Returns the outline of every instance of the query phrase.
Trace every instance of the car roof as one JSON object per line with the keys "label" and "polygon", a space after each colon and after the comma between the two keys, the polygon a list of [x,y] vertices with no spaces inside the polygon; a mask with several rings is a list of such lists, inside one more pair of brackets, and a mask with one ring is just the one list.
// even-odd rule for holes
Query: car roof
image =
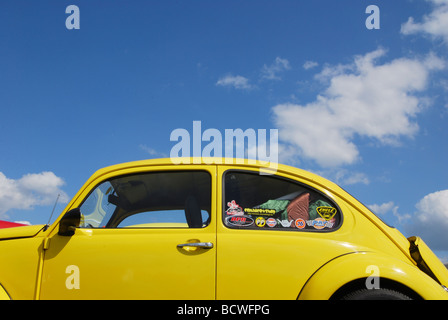
{"label": "car roof", "polygon": [[150,159],[128,162],[113,165],[105,167],[95,173],[100,175],[108,172],[112,172],[118,170],[139,167],[162,165],[175,165],[179,164],[186,165],[201,165],[236,166],[240,166],[256,168],[260,168],[266,172],[266,173],[280,171],[294,173],[310,180],[315,180],[324,179],[324,178],[310,172],[294,167],[278,163],[276,163],[251,159],[229,158],[192,157],[187,157],[183,158],[166,158]]}

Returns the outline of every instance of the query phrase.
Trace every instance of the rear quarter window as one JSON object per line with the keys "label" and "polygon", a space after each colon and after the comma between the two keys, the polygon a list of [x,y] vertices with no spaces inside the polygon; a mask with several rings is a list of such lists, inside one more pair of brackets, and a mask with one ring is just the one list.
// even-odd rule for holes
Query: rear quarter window
{"label": "rear quarter window", "polygon": [[224,178],[224,185],[223,222],[228,228],[266,230],[305,231],[321,232],[332,231],[338,228],[342,221],[342,215],[337,205],[320,192],[310,187],[295,181],[277,176],[267,175],[243,171],[231,171],[226,172]]}

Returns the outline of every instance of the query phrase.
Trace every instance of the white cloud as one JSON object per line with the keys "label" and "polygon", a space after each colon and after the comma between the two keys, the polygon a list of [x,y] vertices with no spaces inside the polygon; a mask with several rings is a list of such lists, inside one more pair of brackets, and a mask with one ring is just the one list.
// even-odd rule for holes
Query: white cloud
{"label": "white cloud", "polygon": [[303,68],[306,70],[307,70],[317,67],[319,64],[317,62],[313,61],[307,61],[303,64]]}
{"label": "white cloud", "polygon": [[393,144],[398,142],[401,137],[413,137],[418,130],[418,126],[414,119],[427,99],[419,98],[416,93],[423,91],[427,86],[430,70],[445,68],[444,61],[431,54],[424,59],[416,59],[400,58],[380,65],[376,62],[387,53],[382,48],[362,56],[356,56],[353,62],[347,65],[327,66],[315,78],[328,86],[313,102],[303,105],[290,103],[280,104],[273,107],[274,121],[279,130],[279,137],[282,142],[297,147],[296,155],[313,160],[323,167],[333,167],[354,163],[360,159],[359,151],[353,140],[357,136],[367,137],[378,141],[382,144]]}
{"label": "white cloud", "polygon": [[406,226],[407,231],[412,235],[421,236],[426,243],[433,249],[448,250],[448,190],[442,190],[427,195],[420,200],[416,205],[417,210],[414,214],[408,221],[411,225]]}
{"label": "white cloud", "polygon": [[[288,60],[277,57],[271,65],[263,65],[260,76],[260,80],[281,80],[280,74],[285,71],[291,69],[290,64]],[[248,90],[255,89],[258,87],[255,85],[250,83],[249,79],[240,75],[228,74],[218,79],[216,83],[217,86],[230,87],[241,90]]]}
{"label": "white cloud", "polygon": [[249,83],[249,79],[239,75],[235,76],[231,75],[227,75],[223,77],[222,77],[218,80],[216,84],[217,86],[232,87],[236,89],[246,90],[255,88],[254,87],[254,86]]}
{"label": "white cloud", "polygon": [[343,169],[339,169],[335,174],[335,181],[336,183],[344,186],[358,184],[363,184],[367,185],[371,182],[370,181],[367,176],[367,175],[361,172],[354,172]]}
{"label": "white cloud", "polygon": [[52,172],[45,172],[34,174],[27,174],[18,180],[8,178],[0,171],[0,218],[7,218],[6,212],[12,209],[31,209],[36,206],[50,205],[54,203],[59,193],[60,197],[59,201],[65,204],[68,200],[68,197],[66,193],[60,189],[65,184],[63,180]]}
{"label": "white cloud", "polygon": [[371,183],[368,177],[365,173],[359,172],[354,171],[341,168],[327,168],[329,169],[319,170],[306,169],[306,170],[314,173],[336,183],[341,186],[346,186],[358,184],[362,184],[367,185]]}
{"label": "white cloud", "polygon": [[376,204],[368,205],[367,206],[371,211],[378,215],[384,215],[389,212],[390,212],[395,208],[397,208],[392,200],[391,202],[384,203],[380,205]]}
{"label": "white cloud", "polygon": [[147,145],[142,144],[138,146],[140,147],[139,148],[146,153],[152,157],[167,157],[166,153],[160,152],[152,148],[147,146]]}
{"label": "white cloud", "polygon": [[448,44],[448,1],[444,0],[426,0],[433,3],[434,7],[433,11],[428,15],[424,15],[421,22],[415,22],[414,17],[409,17],[408,21],[401,26],[401,33],[407,35],[420,33],[427,34],[435,38],[442,38],[444,42]]}
{"label": "white cloud", "polygon": [[412,215],[408,214],[403,214],[398,212],[399,208],[393,201],[391,201],[387,203],[367,205],[367,206],[372,212],[379,216],[383,217],[390,213],[397,219],[399,224],[407,223],[411,221]]}
{"label": "white cloud", "polygon": [[281,78],[279,74],[287,70],[291,69],[289,61],[287,59],[283,59],[279,57],[277,57],[274,61],[270,66],[264,65],[261,72],[261,79],[272,80],[281,80]]}
{"label": "white cloud", "polygon": [[416,218],[422,223],[427,224],[429,223],[433,225],[436,224],[443,224],[445,227],[445,231],[448,226],[448,190],[443,190],[426,195],[423,199],[418,202],[416,206],[417,210]]}

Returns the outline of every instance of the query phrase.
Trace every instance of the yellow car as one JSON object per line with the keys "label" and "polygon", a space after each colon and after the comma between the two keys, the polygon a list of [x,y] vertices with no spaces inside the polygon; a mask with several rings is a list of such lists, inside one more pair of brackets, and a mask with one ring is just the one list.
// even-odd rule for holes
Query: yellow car
{"label": "yellow car", "polygon": [[98,170],[84,185],[53,224],[15,227],[0,230],[0,298],[11,299],[249,299],[448,299],[448,271],[419,237],[406,238],[397,230],[385,224],[365,207],[337,185],[311,173],[279,164],[275,171],[260,162],[231,159],[191,159],[174,162],[170,159],[149,160],[121,164]]}

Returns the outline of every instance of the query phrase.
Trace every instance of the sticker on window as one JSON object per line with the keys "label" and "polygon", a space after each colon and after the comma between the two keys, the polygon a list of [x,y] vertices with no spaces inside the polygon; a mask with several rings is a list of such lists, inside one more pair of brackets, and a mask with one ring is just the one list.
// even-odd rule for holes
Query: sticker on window
{"label": "sticker on window", "polygon": [[248,227],[252,225],[253,225],[254,221],[251,217],[247,216],[230,216],[226,218],[226,224],[229,225],[237,227]]}
{"label": "sticker on window", "polygon": [[281,199],[271,199],[257,206],[253,206],[247,207],[241,206],[234,200],[227,202],[225,224],[230,227],[264,229],[296,229],[301,230],[305,229],[312,230],[326,230],[333,229],[337,224],[336,216],[338,212],[337,209],[327,202],[320,199],[313,199],[308,191],[297,196],[296,194],[290,199],[284,199],[286,196]]}
{"label": "sticker on window", "polygon": [[228,208],[229,207],[226,211],[227,215],[244,215],[244,213],[242,209],[235,201],[236,200],[233,200],[227,203]]}
{"label": "sticker on window", "polygon": [[331,220],[335,215],[337,211],[336,212],[336,208],[331,207],[327,206],[322,206],[316,208],[317,213],[324,219],[327,220]]}

